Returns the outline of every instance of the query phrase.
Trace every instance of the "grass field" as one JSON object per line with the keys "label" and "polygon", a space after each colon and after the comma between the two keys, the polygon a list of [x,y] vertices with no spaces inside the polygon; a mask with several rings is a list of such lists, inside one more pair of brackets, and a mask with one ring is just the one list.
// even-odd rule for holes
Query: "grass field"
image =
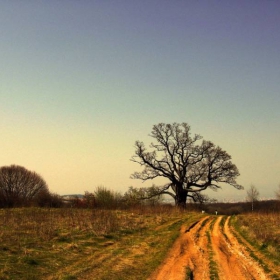
{"label": "grass field", "polygon": [[259,251],[263,252],[267,257],[274,261],[275,265],[280,265],[280,212],[268,213],[257,213],[251,213],[249,214],[236,216],[233,224],[235,227],[244,238]]}
{"label": "grass field", "polygon": [[161,262],[172,244],[179,234],[179,230],[182,223],[190,225],[199,218],[200,214],[190,213],[186,214],[174,209],[159,207],[157,208],[146,208],[127,211],[94,210],[80,209],[41,209],[37,208],[5,209],[0,210],[0,279],[113,279],[146,279]]}
{"label": "grass field", "polygon": [[[203,214],[192,212],[182,212],[171,207],[144,207],[127,211],[111,210],[104,210],[74,209],[70,208],[58,209],[25,208],[17,209],[0,209],[0,279],[49,279],[65,280],[84,279],[108,279],[112,280],[119,279],[146,279],[159,265],[163,260],[168,250],[179,235],[179,230],[182,224],[188,227],[201,218]],[[234,216],[231,219],[231,223],[242,236],[258,250],[263,252],[277,265],[280,258],[280,213],[264,214],[258,213]]]}

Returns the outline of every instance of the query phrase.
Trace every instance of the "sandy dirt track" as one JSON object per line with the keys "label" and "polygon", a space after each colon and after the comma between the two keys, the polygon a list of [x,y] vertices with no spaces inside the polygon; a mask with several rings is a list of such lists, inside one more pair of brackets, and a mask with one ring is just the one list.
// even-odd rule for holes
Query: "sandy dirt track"
{"label": "sandy dirt track", "polygon": [[265,274],[264,270],[255,260],[250,257],[250,249],[243,244],[240,244],[233,233],[233,229],[229,225],[229,221],[230,217],[218,216],[207,216],[191,226],[190,228],[182,227],[180,236],[175,242],[161,266],[150,276],[149,280],[177,280],[194,279],[198,280],[209,279],[234,280],[252,279],[259,280],[263,279],[270,280],[270,276]]}

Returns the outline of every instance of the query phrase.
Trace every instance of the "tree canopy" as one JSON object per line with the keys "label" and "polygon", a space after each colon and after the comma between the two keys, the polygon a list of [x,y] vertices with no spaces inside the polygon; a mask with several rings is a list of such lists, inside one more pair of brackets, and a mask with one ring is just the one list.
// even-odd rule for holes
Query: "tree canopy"
{"label": "tree canopy", "polygon": [[231,161],[231,157],[228,153],[209,141],[202,140],[202,136],[196,134],[192,136],[190,130],[190,126],[186,123],[176,123],[170,124],[160,123],[153,126],[150,136],[156,141],[150,144],[150,151],[145,147],[144,143],[140,141],[136,141],[135,146],[136,150],[131,160],[141,165],[144,169],[140,172],[135,172],[130,176],[135,179],[140,179],[144,181],[151,180],[160,177],[166,178],[169,182],[162,187],[153,188],[152,195],[167,194],[172,196],[175,200],[176,205],[185,206],[187,197],[190,197],[196,200],[200,192],[209,188],[215,190],[221,187],[222,183],[231,185],[237,189],[243,189],[243,187],[236,182],[236,178],[240,175],[236,166]]}
{"label": "tree canopy", "polygon": [[42,177],[36,173],[28,170],[22,166],[14,165],[9,166],[4,166],[0,168],[0,206],[8,207],[21,206],[25,206],[29,204],[35,198],[40,194],[46,193],[49,194],[49,191],[46,183]]}

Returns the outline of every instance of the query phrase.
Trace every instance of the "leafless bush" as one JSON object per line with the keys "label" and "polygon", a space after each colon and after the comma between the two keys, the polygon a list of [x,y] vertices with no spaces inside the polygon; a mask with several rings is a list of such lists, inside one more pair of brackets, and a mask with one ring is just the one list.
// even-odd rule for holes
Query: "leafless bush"
{"label": "leafless bush", "polygon": [[108,189],[102,186],[98,186],[94,192],[95,201],[95,205],[97,208],[108,209],[115,209],[120,208],[122,201],[122,195],[119,193]]}
{"label": "leafless bush", "polygon": [[42,177],[36,173],[32,172],[21,166],[13,165],[9,166],[0,167],[0,207],[10,207],[27,206],[33,203],[32,202],[40,192],[48,192],[48,188],[46,183]]}

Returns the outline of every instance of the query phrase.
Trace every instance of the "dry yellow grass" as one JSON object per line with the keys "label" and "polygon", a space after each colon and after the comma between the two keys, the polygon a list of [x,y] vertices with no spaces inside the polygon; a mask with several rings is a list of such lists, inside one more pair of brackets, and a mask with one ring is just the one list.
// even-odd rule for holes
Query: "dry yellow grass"
{"label": "dry yellow grass", "polygon": [[270,245],[275,247],[280,246],[280,213],[274,212],[276,213],[252,213],[238,216],[238,220],[240,225],[245,232],[246,230],[247,235],[251,235],[252,240],[257,240],[261,246],[265,247]]}
{"label": "dry yellow grass", "polygon": [[275,212],[273,213],[265,213],[257,212],[255,213],[251,213],[244,215],[240,215],[232,219],[233,224],[236,229],[239,233],[242,241],[247,246],[251,248],[251,253],[254,258],[260,263],[261,263],[265,270],[272,275],[272,279],[280,279],[277,273],[279,273],[280,259],[280,239],[279,235],[280,231],[280,213]]}
{"label": "dry yellow grass", "polygon": [[190,224],[199,218],[200,214],[188,213],[183,213],[171,208],[161,207],[151,209],[147,208],[124,211],[116,211],[77,209],[40,209],[36,208],[18,209],[0,209],[0,279],[51,279],[63,280],[86,279],[138,279],[146,279],[150,274],[161,262],[170,246],[178,235],[181,223]]}

